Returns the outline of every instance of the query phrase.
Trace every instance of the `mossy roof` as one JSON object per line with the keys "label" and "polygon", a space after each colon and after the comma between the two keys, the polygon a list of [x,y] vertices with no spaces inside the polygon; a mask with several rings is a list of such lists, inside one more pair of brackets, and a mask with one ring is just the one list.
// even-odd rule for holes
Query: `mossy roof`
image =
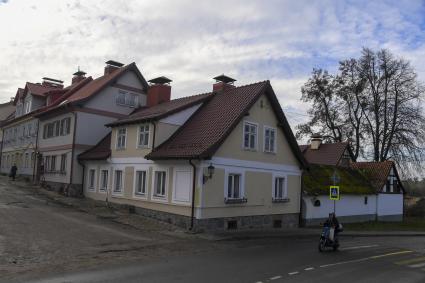
{"label": "mossy roof", "polygon": [[370,183],[365,175],[363,175],[361,171],[351,168],[326,165],[310,164],[310,168],[303,173],[303,191],[309,195],[325,195],[329,194],[329,187],[334,184],[331,178],[336,170],[336,172],[340,178],[339,186],[341,195],[348,194],[354,195],[355,194],[374,194],[377,192]]}

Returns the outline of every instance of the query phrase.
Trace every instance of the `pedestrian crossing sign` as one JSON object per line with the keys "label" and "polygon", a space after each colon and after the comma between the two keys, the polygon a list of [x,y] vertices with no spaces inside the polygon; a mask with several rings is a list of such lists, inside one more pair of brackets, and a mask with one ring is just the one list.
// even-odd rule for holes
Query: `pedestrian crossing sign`
{"label": "pedestrian crossing sign", "polygon": [[340,200],[339,186],[330,186],[330,190],[329,192],[330,196],[330,200]]}

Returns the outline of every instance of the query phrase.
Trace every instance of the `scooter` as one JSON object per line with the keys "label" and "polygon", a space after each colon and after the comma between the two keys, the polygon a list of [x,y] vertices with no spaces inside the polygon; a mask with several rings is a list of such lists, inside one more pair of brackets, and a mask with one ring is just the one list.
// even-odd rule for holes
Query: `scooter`
{"label": "scooter", "polygon": [[[322,231],[318,247],[319,251],[321,252],[325,251],[326,248],[332,248],[334,252],[335,251],[338,250],[339,246],[339,242],[337,234],[339,234],[334,231],[333,232],[334,235],[332,240],[330,236],[332,232],[330,227],[328,225],[324,225]],[[339,229],[339,233],[343,229],[339,227],[335,228],[332,229]]]}

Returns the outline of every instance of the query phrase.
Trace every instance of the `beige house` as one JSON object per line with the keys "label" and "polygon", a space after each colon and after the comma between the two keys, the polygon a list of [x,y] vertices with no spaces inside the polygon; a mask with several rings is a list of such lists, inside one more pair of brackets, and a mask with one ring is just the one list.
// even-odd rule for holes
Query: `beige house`
{"label": "beige house", "polygon": [[137,212],[188,228],[211,230],[263,227],[292,227],[298,225],[301,197],[301,173],[305,162],[272,88],[268,81],[237,87],[233,85],[234,80],[225,76],[219,76],[210,93],[170,100],[170,80],[163,77],[151,81],[147,96],[147,107],[140,109],[128,117],[109,124],[112,132],[94,147],[78,157],[85,164],[84,185],[85,196],[95,199],[134,206]]}

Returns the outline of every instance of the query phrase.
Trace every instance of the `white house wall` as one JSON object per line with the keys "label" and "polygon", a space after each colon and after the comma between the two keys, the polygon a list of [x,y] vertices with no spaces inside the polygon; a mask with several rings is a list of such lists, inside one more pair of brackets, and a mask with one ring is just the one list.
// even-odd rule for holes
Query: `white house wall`
{"label": "white house wall", "polygon": [[[335,211],[336,215],[341,222],[355,222],[371,220],[375,220],[376,208],[376,195],[348,195],[342,196],[340,200],[335,202]],[[322,221],[323,221],[328,217],[329,213],[334,212],[334,201],[330,200],[328,196],[321,195],[316,197],[310,196],[303,196],[303,218],[306,220],[307,224],[317,224]],[[314,200],[316,199],[320,201],[320,206],[314,206]],[[365,204],[365,197],[368,197],[367,204]]]}
{"label": "white house wall", "polygon": [[403,194],[378,194],[378,208],[377,212],[378,214],[378,218],[382,220],[400,220],[401,217],[402,219],[403,211]]}

